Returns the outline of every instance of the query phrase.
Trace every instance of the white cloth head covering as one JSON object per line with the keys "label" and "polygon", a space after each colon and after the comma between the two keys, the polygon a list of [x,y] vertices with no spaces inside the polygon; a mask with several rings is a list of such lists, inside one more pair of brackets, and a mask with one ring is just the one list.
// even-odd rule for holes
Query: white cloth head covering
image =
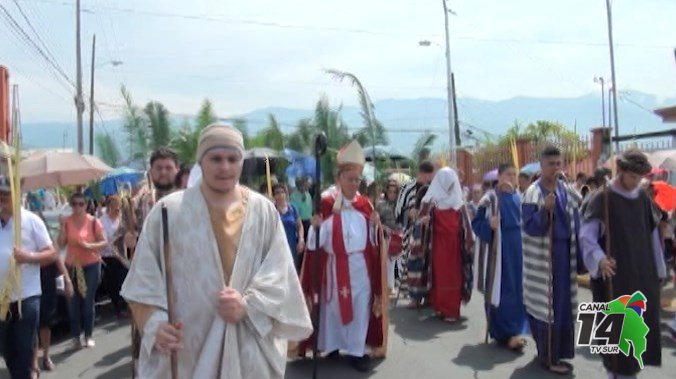
{"label": "white cloth head covering", "polygon": [[422,201],[425,203],[430,203],[440,210],[445,210],[450,209],[459,210],[463,204],[462,190],[457,173],[452,169],[448,167],[444,167],[437,171],[431,183],[427,192]]}
{"label": "white cloth head covering", "polygon": [[200,181],[202,176],[202,173],[201,168],[199,164],[195,164],[191,169],[188,179],[187,187],[190,188],[197,185]]}

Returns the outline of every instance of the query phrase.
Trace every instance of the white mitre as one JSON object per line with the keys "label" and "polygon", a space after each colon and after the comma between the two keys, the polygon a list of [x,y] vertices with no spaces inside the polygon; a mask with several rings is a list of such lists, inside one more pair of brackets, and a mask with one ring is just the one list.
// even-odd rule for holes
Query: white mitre
{"label": "white mitre", "polygon": [[[352,140],[351,142],[339,150],[337,154],[337,162],[339,167],[344,166],[358,166],[361,171],[365,164],[365,158],[362,147],[357,140]],[[333,206],[333,212],[336,213],[340,212],[343,200],[342,191],[338,191]]]}

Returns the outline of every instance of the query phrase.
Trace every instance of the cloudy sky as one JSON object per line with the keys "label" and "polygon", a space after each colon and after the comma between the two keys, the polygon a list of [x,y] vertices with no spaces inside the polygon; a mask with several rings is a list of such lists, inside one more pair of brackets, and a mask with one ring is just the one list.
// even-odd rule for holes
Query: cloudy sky
{"label": "cloudy sky", "polygon": [[[194,114],[205,96],[213,100],[220,116],[229,116],[268,106],[311,108],[321,94],[326,94],[333,104],[356,104],[354,92],[348,85],[335,82],[321,70],[334,68],[355,73],[365,84],[374,100],[393,98],[445,97],[444,24],[441,0],[189,0],[83,0],[83,35],[84,89],[88,93],[91,35],[97,34],[97,100],[105,118],[119,117],[119,85],[125,83],[137,101],[159,100],[175,114]],[[450,6],[456,13],[450,20],[453,71],[456,75],[458,96],[492,100],[521,96],[552,97],[588,94],[600,90],[593,80],[595,75],[609,76],[605,0],[450,0]],[[74,0],[0,0],[0,63],[10,68],[13,81],[20,87],[23,121],[74,120],[71,81],[75,82]],[[636,90],[664,97],[676,96],[676,65],[674,61],[676,5],[674,0],[614,0],[614,28],[619,89]],[[67,76],[56,74],[10,25],[10,15],[38,45],[44,44]],[[429,47],[418,46],[421,39],[433,42]],[[114,60],[124,62],[115,68],[110,62]]]}

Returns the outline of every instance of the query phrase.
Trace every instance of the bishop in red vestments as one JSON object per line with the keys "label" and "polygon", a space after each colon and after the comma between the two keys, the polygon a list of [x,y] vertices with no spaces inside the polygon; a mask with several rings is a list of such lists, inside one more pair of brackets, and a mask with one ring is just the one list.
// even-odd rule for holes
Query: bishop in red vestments
{"label": "bishop in red vestments", "polygon": [[[369,371],[369,356],[383,356],[385,352],[387,327],[385,287],[385,254],[380,250],[382,238],[377,215],[368,199],[357,192],[365,159],[361,147],[355,140],[338,153],[339,170],[336,190],[324,194],[321,199],[320,214],[315,216],[308,235],[308,248],[301,274],[301,281],[309,306],[320,306],[319,327],[310,339],[300,346],[301,356],[305,348],[311,347],[310,341],[318,336],[318,349],[331,355],[345,354],[354,368],[360,371]],[[319,251],[316,251],[316,227],[320,225],[319,242]],[[313,275],[319,275],[318,279],[313,284]],[[319,272],[311,272],[319,266]],[[315,259],[321,260],[318,266]]]}

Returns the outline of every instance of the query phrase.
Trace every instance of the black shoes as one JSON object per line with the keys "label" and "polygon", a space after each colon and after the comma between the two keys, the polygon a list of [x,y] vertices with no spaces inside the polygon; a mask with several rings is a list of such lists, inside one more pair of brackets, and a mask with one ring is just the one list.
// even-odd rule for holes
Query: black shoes
{"label": "black shoes", "polygon": [[357,371],[362,372],[368,372],[371,370],[370,359],[368,355],[365,355],[361,357],[349,356],[349,362],[352,367]]}

